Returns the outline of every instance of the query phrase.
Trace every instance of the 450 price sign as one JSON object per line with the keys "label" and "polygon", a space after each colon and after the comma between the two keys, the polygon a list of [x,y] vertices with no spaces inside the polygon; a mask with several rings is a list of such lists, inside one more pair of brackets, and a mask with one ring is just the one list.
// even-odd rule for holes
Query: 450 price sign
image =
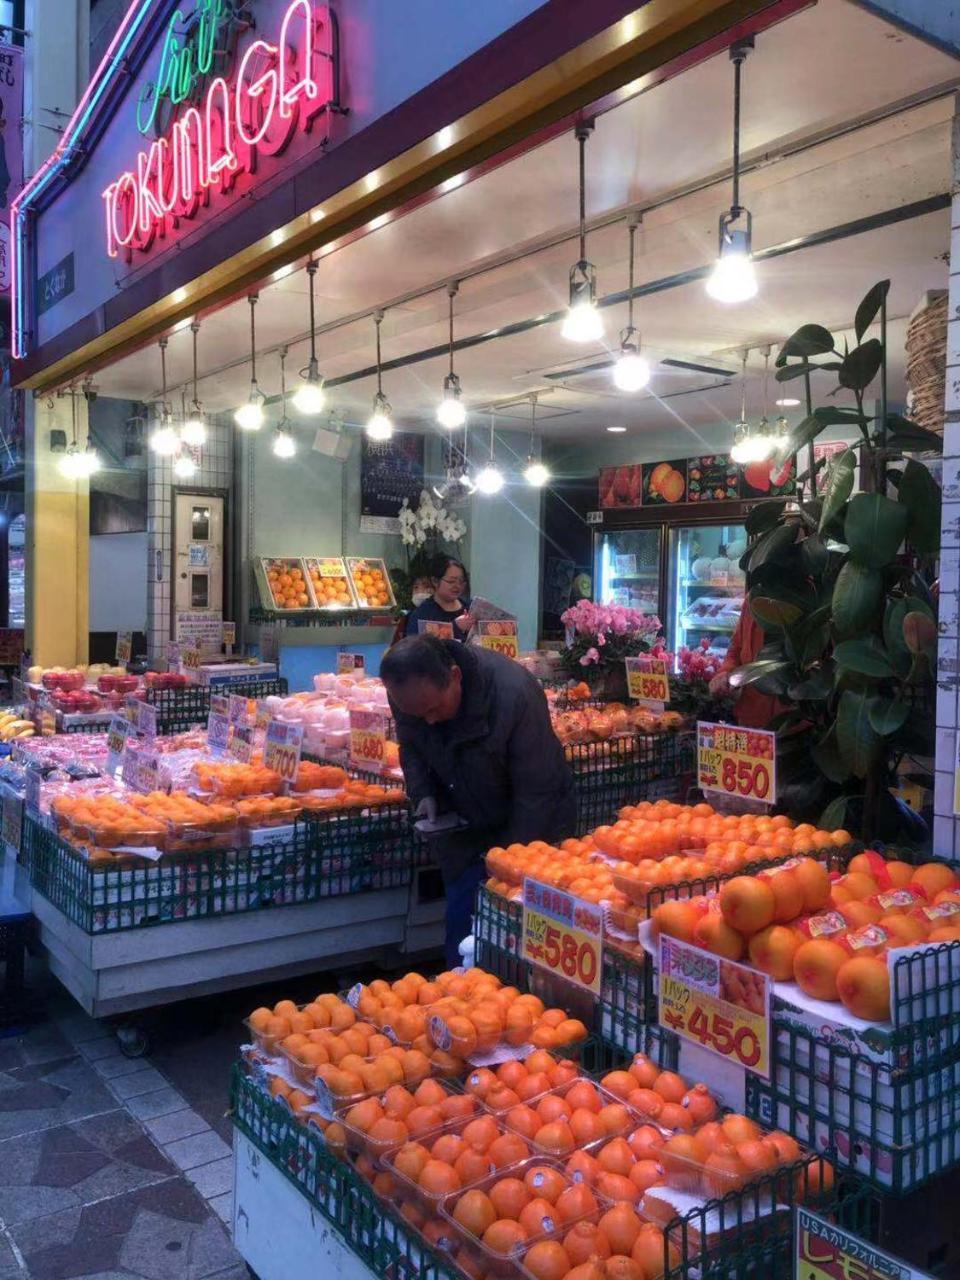
{"label": "450 price sign", "polygon": [[734,725],[697,721],[697,759],[698,785],[702,791],[718,791],[727,795],[774,804],[777,796],[776,773],[776,734],[770,731],[742,728]]}
{"label": "450 price sign", "polygon": [[770,1077],[770,1027],[771,985],[769,977],[759,971],[722,958],[661,933],[658,978],[659,1024],[680,1036],[766,1078]]}
{"label": "450 price sign", "polygon": [[601,993],[602,971],[603,915],[600,905],[590,903],[537,881],[525,877],[523,890],[522,958],[566,980],[586,989],[598,997]]}

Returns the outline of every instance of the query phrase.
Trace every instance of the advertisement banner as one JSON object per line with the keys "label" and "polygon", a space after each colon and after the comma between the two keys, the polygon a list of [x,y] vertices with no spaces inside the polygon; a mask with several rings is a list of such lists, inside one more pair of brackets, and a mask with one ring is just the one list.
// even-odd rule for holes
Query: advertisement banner
{"label": "advertisement banner", "polygon": [[424,486],[424,436],[418,434],[398,432],[389,441],[373,441],[365,433],[361,438],[361,531],[400,534],[399,513],[405,497],[412,504],[416,502]]}

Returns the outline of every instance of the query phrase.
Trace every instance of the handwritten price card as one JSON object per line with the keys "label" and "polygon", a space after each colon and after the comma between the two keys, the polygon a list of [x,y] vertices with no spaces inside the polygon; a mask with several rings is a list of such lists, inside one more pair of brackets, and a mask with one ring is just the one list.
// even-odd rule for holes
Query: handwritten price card
{"label": "handwritten price card", "polygon": [[117,634],[116,651],[116,660],[118,664],[125,664],[131,661],[132,655],[132,633],[128,632],[120,632]]}
{"label": "handwritten price card", "polygon": [[234,725],[228,749],[228,754],[240,763],[249,764],[253,756],[255,731],[253,726],[249,724]]}
{"label": "handwritten price card", "polygon": [[641,656],[625,658],[625,662],[629,697],[633,700],[653,706],[661,712],[670,698],[670,691],[666,660]]}
{"label": "handwritten price card", "polygon": [[264,761],[265,767],[280,775],[285,782],[292,783],[296,780],[301,756],[303,732],[301,727],[280,722],[276,720],[270,720],[267,726],[264,747]]}
{"label": "handwritten price card", "polygon": [[337,655],[337,674],[352,674],[363,671],[365,666],[364,654],[345,652],[340,651]]}
{"label": "handwritten price card", "polygon": [[658,979],[659,1023],[666,1029],[766,1078],[770,1076],[771,981],[767,975],[743,965],[724,959],[661,933]]}
{"label": "handwritten price card", "polygon": [[508,619],[504,620],[482,620],[477,623],[480,646],[516,660],[519,654],[517,627],[516,621]]}
{"label": "handwritten price card", "polygon": [[777,798],[776,773],[776,736],[774,732],[742,728],[732,725],[697,721],[697,761],[698,785],[702,791],[717,791],[727,795],[774,804]]}
{"label": "handwritten price card", "polygon": [[358,708],[350,710],[350,758],[353,763],[368,769],[381,767],[384,759],[386,736],[386,716],[375,711]]}
{"label": "handwritten price card", "polygon": [[522,954],[524,959],[600,997],[602,974],[603,920],[602,907],[526,877],[523,888]]}

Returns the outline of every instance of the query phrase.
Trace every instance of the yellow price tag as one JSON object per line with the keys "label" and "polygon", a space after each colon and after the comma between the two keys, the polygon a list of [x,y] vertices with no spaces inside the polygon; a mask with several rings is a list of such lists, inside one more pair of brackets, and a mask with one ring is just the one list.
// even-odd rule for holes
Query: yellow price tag
{"label": "yellow price tag", "polygon": [[184,669],[190,671],[198,671],[201,665],[201,649],[193,647],[183,647],[181,650],[181,661]]}
{"label": "yellow price tag", "polygon": [[697,722],[697,782],[702,791],[718,791],[731,796],[761,801],[768,804],[775,803],[777,795],[776,774],[776,736],[774,732],[709,722]]}
{"label": "yellow price tag", "polygon": [[386,733],[386,718],[378,712],[360,709],[350,711],[350,760],[365,768],[376,768],[382,765],[385,753]]}
{"label": "yellow price tag", "polygon": [[515,660],[519,657],[519,651],[517,635],[505,636],[481,635],[480,640],[480,646],[484,648]]}
{"label": "yellow price tag", "polygon": [[524,959],[600,997],[602,980],[603,916],[601,907],[537,881],[525,878],[523,889],[522,955]]}
{"label": "yellow price tag", "polygon": [[670,699],[669,677],[664,659],[642,657],[630,657],[625,659],[628,690],[628,695],[632,700],[662,704],[668,703]]}
{"label": "yellow price tag", "polygon": [[267,725],[264,747],[264,766],[276,773],[286,782],[291,783],[295,781],[298,773],[302,746],[302,731],[299,727],[272,720]]}
{"label": "yellow price tag", "polygon": [[891,1280],[932,1280],[928,1273],[920,1271],[877,1248],[868,1241],[799,1205],[796,1211],[795,1250],[795,1264],[793,1274],[800,1280]]}

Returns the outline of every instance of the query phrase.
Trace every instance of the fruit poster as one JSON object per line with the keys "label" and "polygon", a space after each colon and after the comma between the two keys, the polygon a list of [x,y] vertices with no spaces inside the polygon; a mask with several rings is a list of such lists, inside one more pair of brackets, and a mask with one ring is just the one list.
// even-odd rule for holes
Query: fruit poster
{"label": "fruit poster", "polygon": [[361,494],[360,529],[365,532],[400,533],[399,512],[405,497],[413,506],[424,487],[424,438],[421,434],[398,432],[388,441],[374,441],[363,433],[361,453]]}
{"label": "fruit poster", "polygon": [[642,498],[643,468],[638,464],[601,468],[599,483],[599,506],[604,509],[631,509],[640,507]]}
{"label": "fruit poster", "polygon": [[740,473],[739,468],[728,455],[706,455],[687,460],[688,489],[688,501],[692,503],[737,500],[740,495]]}
{"label": "fruit poster", "polygon": [[740,479],[740,495],[742,499],[776,497],[793,495],[796,491],[796,475],[795,460],[792,455],[784,463],[775,458],[743,466]]}
{"label": "fruit poster", "polygon": [[684,459],[643,465],[643,505],[671,505],[687,501],[687,474],[688,462]]}

